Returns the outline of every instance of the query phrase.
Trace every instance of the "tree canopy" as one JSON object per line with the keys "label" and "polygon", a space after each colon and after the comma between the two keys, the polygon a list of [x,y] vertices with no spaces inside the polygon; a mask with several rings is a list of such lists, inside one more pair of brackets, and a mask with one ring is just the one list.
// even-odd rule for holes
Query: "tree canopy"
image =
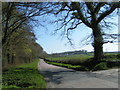
{"label": "tree canopy", "polygon": [[[29,3],[28,4],[24,3],[26,5],[25,9],[23,6],[19,6],[24,4],[20,3],[10,2],[3,2],[2,19],[2,47],[3,53],[2,51],[3,56],[2,61],[3,59],[3,68],[8,66],[11,65],[15,65],[23,63],[28,63],[39,57],[43,58],[46,54],[42,47],[37,43],[36,42],[36,38],[32,28],[32,25],[30,24],[32,17],[41,14],[36,12],[34,12],[35,10],[36,9],[31,9],[27,7],[35,4]],[[34,10],[32,11],[30,10]]]}

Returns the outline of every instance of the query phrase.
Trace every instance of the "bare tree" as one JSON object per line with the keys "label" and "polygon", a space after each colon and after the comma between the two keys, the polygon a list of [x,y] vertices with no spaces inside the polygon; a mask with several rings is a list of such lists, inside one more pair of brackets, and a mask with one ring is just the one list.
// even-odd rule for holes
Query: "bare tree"
{"label": "bare tree", "polygon": [[70,31],[74,30],[75,29],[80,25],[84,24],[88,27],[92,29],[92,34],[91,34],[93,37],[93,42],[92,44],[94,48],[94,57],[96,61],[101,60],[103,56],[103,44],[105,43],[112,42],[114,41],[105,41],[103,36],[112,37],[110,38],[116,39],[117,35],[113,34],[108,34],[104,33],[103,26],[108,28],[112,25],[115,24],[107,20],[107,18],[112,17],[111,15],[114,11],[115,13],[117,12],[116,9],[119,8],[120,4],[119,2],[58,2],[60,3],[56,2],[58,3],[52,3],[54,10],[52,13],[56,16],[60,16],[61,15],[63,17],[55,17],[58,19],[53,22],[55,23],[59,23],[61,24],[59,28],[55,31],[57,32],[59,30],[63,30],[64,33],[67,37],[70,42],[72,40],[69,37]]}

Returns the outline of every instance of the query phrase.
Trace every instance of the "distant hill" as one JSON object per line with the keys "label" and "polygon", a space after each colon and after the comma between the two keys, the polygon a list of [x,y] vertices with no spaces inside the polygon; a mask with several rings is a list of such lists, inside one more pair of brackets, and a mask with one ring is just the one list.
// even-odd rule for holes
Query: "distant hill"
{"label": "distant hill", "polygon": [[65,56],[70,55],[83,54],[88,54],[87,50],[80,50],[76,51],[71,51],[59,53],[54,53],[49,55],[56,56]]}
{"label": "distant hill", "polygon": [[111,52],[103,52],[106,53],[120,53],[120,51],[113,51]]}
{"label": "distant hill", "polygon": [[[80,54],[84,54],[93,55],[94,52],[93,51],[91,52],[87,52],[87,50],[80,50],[76,51],[70,51],[59,53],[48,54],[50,55],[48,56],[56,56],[54,57],[62,56],[75,55]],[[120,53],[118,51],[114,51],[112,52],[105,52],[103,53],[108,53],[115,54]]]}

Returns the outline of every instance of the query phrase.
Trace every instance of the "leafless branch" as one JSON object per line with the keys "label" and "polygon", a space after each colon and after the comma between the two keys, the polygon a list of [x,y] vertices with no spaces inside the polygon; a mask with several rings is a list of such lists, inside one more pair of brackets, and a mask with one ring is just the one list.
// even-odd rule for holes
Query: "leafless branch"
{"label": "leafless branch", "polygon": [[111,13],[116,9],[116,6],[114,5],[109,9],[111,10],[107,10],[99,16],[97,22],[96,21],[97,25],[100,21],[101,23],[101,19],[102,20]]}

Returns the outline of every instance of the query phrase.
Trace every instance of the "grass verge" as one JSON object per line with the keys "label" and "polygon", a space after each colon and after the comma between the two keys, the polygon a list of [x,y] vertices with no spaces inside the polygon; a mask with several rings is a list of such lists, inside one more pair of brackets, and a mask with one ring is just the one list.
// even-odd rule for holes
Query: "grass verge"
{"label": "grass verge", "polygon": [[46,83],[43,76],[39,73],[38,69],[37,65],[38,66],[39,59],[38,61],[38,59],[29,64],[25,64],[12,68],[8,69],[3,71],[2,80],[2,90],[5,90],[9,88],[46,88]]}
{"label": "grass verge", "polygon": [[88,71],[90,70],[85,67],[80,65],[74,65],[61,63],[52,62],[46,61],[46,63],[58,66],[65,67],[69,69],[72,69],[80,71]]}

